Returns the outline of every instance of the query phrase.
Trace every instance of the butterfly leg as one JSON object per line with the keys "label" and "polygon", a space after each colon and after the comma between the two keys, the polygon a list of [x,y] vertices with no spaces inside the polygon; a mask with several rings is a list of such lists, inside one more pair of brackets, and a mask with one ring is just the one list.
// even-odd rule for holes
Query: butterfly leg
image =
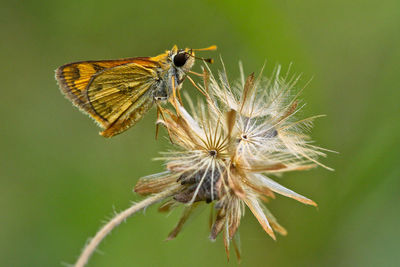
{"label": "butterfly leg", "polygon": [[175,83],[175,77],[173,76],[171,77],[172,83],[171,81],[172,87],[172,96],[169,98],[169,102],[173,105],[177,113],[179,112],[178,106],[176,100],[177,99]]}
{"label": "butterfly leg", "polygon": [[180,88],[179,88],[175,91],[177,91],[177,95],[179,103],[183,106],[183,104],[180,92]]}
{"label": "butterfly leg", "polygon": [[160,112],[161,112],[158,104],[157,107],[157,114],[156,125],[155,138],[157,141],[159,129],[159,123],[158,123],[160,116]]}
{"label": "butterfly leg", "polygon": [[188,79],[197,90],[201,93],[208,99],[209,98],[209,94],[208,96],[207,92],[205,92],[198,86],[196,84],[190,76],[187,76]]}
{"label": "butterfly leg", "polygon": [[[165,121],[164,110],[161,106],[160,102],[158,101],[156,101],[157,109],[157,118],[156,129],[156,133],[155,137],[157,140],[159,129],[159,124],[158,122],[161,116],[164,121]],[[170,132],[168,127],[166,127],[168,133],[168,137],[169,137],[171,143],[174,144],[174,142],[172,141]]]}

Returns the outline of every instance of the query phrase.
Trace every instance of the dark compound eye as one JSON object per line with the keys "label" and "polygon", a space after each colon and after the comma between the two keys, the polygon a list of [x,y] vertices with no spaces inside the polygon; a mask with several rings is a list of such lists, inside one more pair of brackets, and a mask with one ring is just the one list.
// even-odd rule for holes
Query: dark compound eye
{"label": "dark compound eye", "polygon": [[189,56],[187,53],[183,52],[184,53],[179,53],[176,55],[175,56],[173,60],[175,66],[178,67],[182,67],[186,62]]}

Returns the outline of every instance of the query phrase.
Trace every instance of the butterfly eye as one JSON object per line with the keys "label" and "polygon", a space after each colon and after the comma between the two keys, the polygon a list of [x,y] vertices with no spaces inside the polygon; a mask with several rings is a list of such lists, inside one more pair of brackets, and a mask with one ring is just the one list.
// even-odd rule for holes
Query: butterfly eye
{"label": "butterfly eye", "polygon": [[175,66],[178,67],[182,67],[186,62],[189,56],[188,55],[188,54],[184,52],[185,53],[179,53],[176,55],[175,56],[173,60]]}

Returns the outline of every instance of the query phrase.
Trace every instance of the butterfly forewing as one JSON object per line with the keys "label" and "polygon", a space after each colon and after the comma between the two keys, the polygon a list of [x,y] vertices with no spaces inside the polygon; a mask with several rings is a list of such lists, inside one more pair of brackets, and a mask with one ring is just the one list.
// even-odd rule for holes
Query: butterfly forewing
{"label": "butterfly forewing", "polygon": [[[56,77],[64,94],[77,106],[83,111],[87,113],[98,122],[101,127],[106,128],[113,128],[102,133],[102,134],[110,137],[118,133],[123,131],[122,127],[127,128],[139,120],[143,113],[151,107],[153,101],[151,94],[146,93],[156,81],[156,69],[161,66],[150,58],[132,58],[106,61],[94,61],[78,62],[65,65],[57,69]],[[151,99],[145,100],[146,97]]]}

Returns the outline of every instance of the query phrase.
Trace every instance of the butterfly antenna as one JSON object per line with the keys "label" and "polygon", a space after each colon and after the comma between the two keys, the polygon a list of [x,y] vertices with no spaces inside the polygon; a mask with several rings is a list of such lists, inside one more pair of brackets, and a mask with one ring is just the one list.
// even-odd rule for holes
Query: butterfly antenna
{"label": "butterfly antenna", "polygon": [[214,61],[212,58],[207,58],[197,57],[191,54],[192,53],[188,53],[186,54],[196,59],[202,60],[206,62],[211,64],[215,62]]}
{"label": "butterfly antenna", "polygon": [[217,46],[215,45],[214,45],[204,48],[196,49],[192,49],[190,50],[197,51],[213,51],[217,50]]}
{"label": "butterfly antenna", "polygon": [[188,53],[188,55],[196,59],[202,60],[208,63],[212,64],[215,61],[211,58],[207,58],[197,57],[193,55],[192,56],[192,51],[215,51],[217,48],[216,44],[205,48],[195,49],[190,49],[190,53]]}

